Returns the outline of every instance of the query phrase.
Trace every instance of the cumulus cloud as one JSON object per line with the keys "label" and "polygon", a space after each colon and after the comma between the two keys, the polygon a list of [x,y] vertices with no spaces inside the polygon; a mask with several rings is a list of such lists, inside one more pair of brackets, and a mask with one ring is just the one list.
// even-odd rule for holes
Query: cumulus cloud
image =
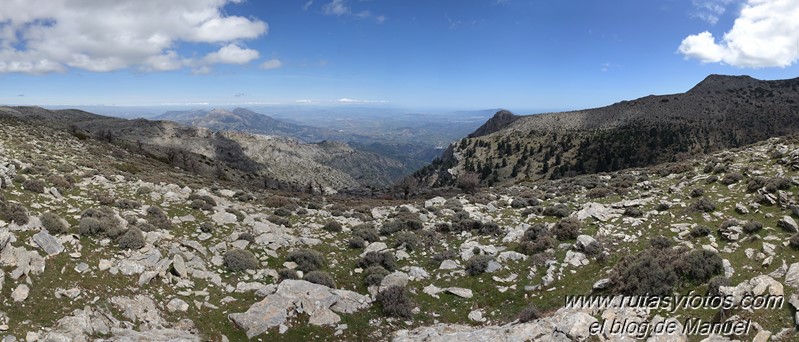
{"label": "cumulus cloud", "polygon": [[274,69],[276,69],[282,67],[282,63],[283,62],[278,59],[274,58],[264,62],[259,66],[263,69],[269,70]]}
{"label": "cumulus cloud", "polygon": [[[241,41],[260,37],[268,32],[268,24],[258,19],[226,15],[222,8],[229,3],[237,3],[241,0],[116,0],[13,0],[5,1],[0,9],[0,72],[48,73],[66,71],[69,67],[98,72],[111,71],[133,67],[146,71],[166,71],[189,67],[200,69],[209,67],[203,63],[239,63],[257,58],[258,52],[241,47]],[[179,54],[179,44],[184,43],[219,44],[221,48],[199,61]]]}
{"label": "cumulus cloud", "polygon": [[687,59],[695,59],[705,63],[722,63],[739,67],[757,68],[770,67],[787,67],[799,61],[799,4],[796,0],[748,0],[732,27],[718,42],[711,32],[704,32],[686,37],[677,50]]}
{"label": "cumulus cloud", "polygon": [[219,49],[218,51],[210,53],[204,58],[204,61],[209,64],[223,63],[224,64],[245,64],[260,57],[259,56],[259,52],[251,49],[243,48],[234,43],[232,43]]}

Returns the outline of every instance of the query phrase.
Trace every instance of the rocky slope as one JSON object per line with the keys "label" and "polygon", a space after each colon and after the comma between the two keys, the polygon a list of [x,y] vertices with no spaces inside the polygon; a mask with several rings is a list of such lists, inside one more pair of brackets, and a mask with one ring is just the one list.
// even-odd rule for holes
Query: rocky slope
{"label": "rocky slope", "polygon": [[300,190],[312,188],[315,192],[370,187],[386,187],[402,176],[406,169],[401,162],[372,153],[357,151],[344,144],[305,144],[289,138],[225,131],[212,131],[208,129],[186,126],[167,121],[129,120],[101,116],[74,110],[51,111],[36,107],[2,107],[0,114],[61,129],[81,138],[92,138],[119,145],[188,171],[204,175],[236,180],[255,186]]}
{"label": "rocky slope", "polygon": [[[400,201],[384,201],[274,192],[186,172],[103,140],[88,139],[7,116],[0,116],[0,315],[0,338],[6,341],[159,340],[186,341],[284,340],[503,341],[529,340],[566,341],[622,341],[634,338],[603,329],[600,336],[591,336],[590,324],[623,320],[655,323],[663,321],[685,326],[692,317],[710,322],[749,323],[751,329],[729,336],[684,335],[649,336],[648,341],[796,340],[795,306],[799,306],[799,236],[797,230],[799,175],[799,136],[780,138],[679,163],[567,179],[539,181],[459,195]],[[564,307],[564,295],[684,294],[727,293],[734,299],[757,294],[783,295],[786,301],[779,308],[714,310],[590,307]]]}
{"label": "rocky slope", "polygon": [[237,108],[230,111],[222,109],[185,111],[168,112],[152,119],[171,121],[192,126],[206,128],[216,131],[230,131],[245,132],[257,134],[296,138],[303,142],[312,143],[333,139],[340,141],[349,141],[348,137],[333,131],[302,125],[294,124],[283,121],[242,108]]}
{"label": "rocky slope", "polygon": [[519,117],[502,111],[468,138],[455,143],[432,165],[416,174],[430,185],[450,185],[460,176],[470,172],[478,174],[483,184],[506,184],[524,180],[556,178],[610,171],[676,161],[692,156],[739,146],[799,131],[799,79],[772,81],[763,81],[744,76],[737,77],[712,75],[686,93],[658,96],[650,96],[631,101],[625,101],[601,108],[570,112],[534,115]]}

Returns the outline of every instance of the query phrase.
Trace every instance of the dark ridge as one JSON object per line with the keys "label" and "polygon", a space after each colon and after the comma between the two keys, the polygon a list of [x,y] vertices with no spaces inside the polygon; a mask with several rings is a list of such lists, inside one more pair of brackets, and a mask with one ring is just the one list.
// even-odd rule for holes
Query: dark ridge
{"label": "dark ridge", "polygon": [[490,119],[486,123],[480,127],[474,132],[467,137],[472,138],[488,135],[495,132],[499,131],[507,127],[520,118],[522,116],[517,116],[509,111],[505,110],[500,110]]}

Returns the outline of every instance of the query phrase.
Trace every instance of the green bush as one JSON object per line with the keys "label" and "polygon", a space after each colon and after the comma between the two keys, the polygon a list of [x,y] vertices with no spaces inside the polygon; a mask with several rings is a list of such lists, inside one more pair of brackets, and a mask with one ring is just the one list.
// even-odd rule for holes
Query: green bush
{"label": "green bush", "polygon": [[42,181],[37,179],[28,179],[24,181],[22,185],[24,189],[35,193],[44,193],[45,185],[46,184]]}
{"label": "green bush", "polygon": [[364,280],[367,286],[379,286],[381,283],[384,277],[390,274],[390,272],[381,266],[375,265],[376,266],[371,266],[367,268],[364,272]]}
{"label": "green bush", "polygon": [[223,259],[223,263],[226,268],[230,270],[235,272],[242,271],[250,269],[257,269],[259,266],[259,262],[251,252],[245,250],[239,249],[232,249],[225,253]]}
{"label": "green bush", "polygon": [[330,288],[335,289],[336,285],[334,280],[332,276],[328,273],[323,271],[311,271],[304,275],[303,280],[316,284],[322,285]]}
{"label": "green bush", "polygon": [[408,251],[412,251],[418,248],[419,242],[419,238],[415,233],[411,232],[403,232],[398,234],[394,243],[394,248],[398,248],[402,247]]}
{"label": "green bush", "polygon": [[146,211],[146,215],[145,219],[151,224],[157,228],[167,230],[171,229],[172,225],[165,211],[159,207],[155,206],[150,206]]}
{"label": "green bush", "polygon": [[288,280],[295,280],[300,279],[297,271],[292,269],[284,268],[279,270],[278,271],[279,281]]}
{"label": "green bush", "polygon": [[650,244],[653,248],[660,249],[664,249],[671,248],[673,245],[673,241],[670,239],[664,236],[657,236],[651,239],[650,240]]}
{"label": "green bush", "polygon": [[542,316],[541,312],[536,308],[534,306],[530,305],[520,312],[518,316],[518,319],[520,323],[525,323],[538,319]]}
{"label": "green bush", "polygon": [[68,228],[58,215],[52,212],[46,212],[39,217],[43,227],[51,234],[54,235],[63,234],[67,232]]}
{"label": "green bush", "polygon": [[713,203],[709,200],[705,198],[702,198],[697,201],[691,204],[690,208],[689,206],[689,211],[694,212],[710,212],[714,211],[716,207],[714,203]]}
{"label": "green bush", "polygon": [[571,240],[575,239],[580,235],[581,231],[580,222],[576,218],[570,217],[562,219],[552,228],[552,233],[557,239],[562,241],[567,240]]}
{"label": "green bush", "polygon": [[407,319],[412,317],[413,304],[410,299],[408,294],[404,287],[396,286],[392,286],[378,293],[376,297],[376,301],[380,306],[385,316],[401,318]]}
{"label": "green bush", "polygon": [[117,242],[120,248],[125,249],[139,249],[145,246],[145,238],[141,230],[135,227],[130,228],[123,234],[117,238]]}
{"label": "green bush", "polygon": [[358,236],[355,236],[350,239],[348,243],[348,247],[352,249],[361,249],[366,247],[366,241],[362,238]]}
{"label": "green bush", "polygon": [[721,295],[719,288],[722,286],[730,286],[731,284],[730,280],[723,276],[716,276],[711,279],[708,283],[707,295],[712,296],[717,296]]}
{"label": "green bush", "polygon": [[694,227],[690,229],[690,235],[694,237],[695,238],[704,237],[710,235],[712,231],[709,227],[699,225]]}
{"label": "green bush", "polygon": [[704,249],[696,250],[684,255],[676,265],[678,271],[686,277],[690,281],[696,283],[704,283],[711,279],[712,277],[723,273],[723,264],[722,259],[718,253]]}
{"label": "green bush", "polygon": [[298,269],[304,272],[309,272],[317,270],[325,266],[325,260],[323,256],[320,252],[314,250],[308,249],[301,249],[290,252],[287,256],[286,259],[297,264],[297,269]]}
{"label": "green bush", "polygon": [[354,237],[359,237],[366,241],[371,242],[369,243],[379,241],[379,235],[377,231],[373,226],[369,225],[359,225],[354,228],[352,233]]}
{"label": "green bush", "polygon": [[199,227],[201,231],[202,232],[206,233],[210,233],[213,231],[214,225],[213,223],[209,222],[203,222]]}
{"label": "green bush", "polygon": [[342,229],[342,225],[339,222],[335,221],[331,221],[324,225],[323,230],[330,232],[336,233],[337,232],[341,232],[343,228]]}
{"label": "green bush", "polygon": [[362,258],[357,262],[357,267],[364,269],[366,269],[372,266],[380,266],[389,271],[393,272],[396,268],[396,259],[393,253],[389,252],[369,252]]}
{"label": "green bush", "polygon": [[79,228],[78,230],[80,235],[94,236],[98,235],[104,231],[104,230],[99,220],[93,217],[85,217],[80,220],[79,224]]}
{"label": "green bush", "polygon": [[795,249],[799,249],[799,233],[792,235],[789,241],[789,245],[793,248]]}
{"label": "green bush", "polygon": [[19,203],[11,202],[0,202],[0,217],[3,221],[16,223],[18,225],[26,225],[29,221],[29,216],[26,208]]}
{"label": "green bush", "polygon": [[625,257],[614,266],[611,278],[615,289],[618,293],[626,295],[641,295],[662,296],[671,295],[674,287],[678,284],[680,279],[673,265],[678,256],[672,249],[648,249],[635,255]]}
{"label": "green bush", "polygon": [[465,269],[468,274],[472,276],[478,275],[486,272],[489,262],[493,260],[493,257],[486,255],[473,255],[466,263]]}
{"label": "green bush", "polygon": [[752,234],[762,230],[763,226],[763,224],[759,222],[755,221],[747,221],[742,227],[743,231],[747,233]]}
{"label": "green bush", "polygon": [[571,214],[571,210],[565,204],[559,203],[553,206],[549,206],[544,209],[543,214],[545,216],[561,217],[562,218],[566,217]]}

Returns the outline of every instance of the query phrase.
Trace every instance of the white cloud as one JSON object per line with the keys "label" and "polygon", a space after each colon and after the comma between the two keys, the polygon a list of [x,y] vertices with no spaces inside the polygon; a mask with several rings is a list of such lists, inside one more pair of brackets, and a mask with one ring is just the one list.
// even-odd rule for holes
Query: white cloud
{"label": "white cloud", "polygon": [[133,67],[146,71],[164,71],[180,69],[187,66],[195,67],[203,61],[195,61],[178,53],[178,45],[182,42],[219,44],[223,46],[217,53],[217,62],[240,61],[258,51],[240,49],[237,60],[224,52],[232,53],[235,42],[256,38],[268,33],[268,24],[258,19],[226,15],[222,8],[229,3],[237,3],[242,0],[114,0],[34,0],[16,1],[3,1],[0,11],[0,72],[48,73],[66,71],[69,67],[99,72],[111,71]]}
{"label": "white cloud", "polygon": [[327,15],[331,15],[340,16],[350,14],[352,13],[350,8],[346,5],[345,0],[333,0],[333,1],[323,6],[323,13]]}
{"label": "white cloud", "polygon": [[342,99],[338,99],[337,102],[342,103],[349,104],[354,103],[358,103],[362,102],[362,101],[346,98],[340,98]]}
{"label": "white cloud", "polygon": [[383,15],[374,15],[370,10],[362,10],[354,13],[352,9],[347,3],[348,0],[333,0],[329,3],[325,4],[322,8],[323,14],[330,16],[352,16],[359,19],[366,19],[373,18],[377,23],[381,24],[386,21],[387,18]]}
{"label": "white cloud", "polygon": [[276,69],[282,67],[283,63],[278,59],[274,58],[264,62],[259,66],[263,69],[269,70],[274,69]]}
{"label": "white cloud", "polygon": [[301,100],[297,100],[294,102],[301,104],[310,104],[314,102],[312,100],[304,99],[299,99]]}
{"label": "white cloud", "polygon": [[696,59],[704,63],[722,63],[739,67],[757,68],[768,67],[786,67],[796,63],[799,59],[799,1],[794,0],[748,0],[730,31],[724,34],[723,38],[718,41],[710,32],[704,32],[686,37],[677,50],[687,59]]}
{"label": "white cloud", "polygon": [[203,59],[205,63],[212,64],[220,63],[225,64],[246,64],[253,60],[257,59],[260,55],[258,51],[241,47],[234,43],[232,43],[221,48],[216,52],[210,53]]}
{"label": "white cloud", "polygon": [[718,22],[720,16],[726,12],[728,6],[736,0],[693,0],[692,3],[694,10],[691,14],[692,17],[698,18],[714,25]]}
{"label": "white cloud", "polygon": [[375,101],[369,100],[359,100],[347,98],[345,97],[346,98],[341,98],[335,101],[338,103],[343,104],[383,104],[388,102],[384,100]]}
{"label": "white cloud", "polygon": [[303,10],[306,11],[311,7],[314,1],[315,0],[308,0],[303,6]]}

